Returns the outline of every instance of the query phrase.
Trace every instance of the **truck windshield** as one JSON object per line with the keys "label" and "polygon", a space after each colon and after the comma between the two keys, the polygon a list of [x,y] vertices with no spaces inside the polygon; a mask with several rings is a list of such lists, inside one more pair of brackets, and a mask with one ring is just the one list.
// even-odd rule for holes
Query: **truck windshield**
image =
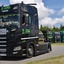
{"label": "truck windshield", "polygon": [[2,27],[6,26],[15,27],[19,27],[20,23],[19,25],[19,14],[9,14],[11,15],[6,15],[0,16],[0,26]]}

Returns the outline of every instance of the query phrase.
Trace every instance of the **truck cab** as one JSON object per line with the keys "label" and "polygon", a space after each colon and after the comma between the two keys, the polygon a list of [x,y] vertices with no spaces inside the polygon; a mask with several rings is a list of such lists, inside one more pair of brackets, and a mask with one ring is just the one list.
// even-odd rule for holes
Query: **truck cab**
{"label": "truck cab", "polygon": [[26,55],[28,57],[33,57],[31,56],[38,54],[36,53],[40,53],[37,51],[40,51],[40,48],[41,50],[42,52],[42,49],[40,47],[40,45],[38,43],[39,39],[38,41],[39,37],[37,36],[39,35],[38,18],[37,8],[31,5],[34,5],[32,4],[24,4],[23,2],[21,3],[15,4],[7,6],[1,6],[0,9],[0,56],[7,56],[5,57],[9,56],[7,57],[14,56],[22,56]]}

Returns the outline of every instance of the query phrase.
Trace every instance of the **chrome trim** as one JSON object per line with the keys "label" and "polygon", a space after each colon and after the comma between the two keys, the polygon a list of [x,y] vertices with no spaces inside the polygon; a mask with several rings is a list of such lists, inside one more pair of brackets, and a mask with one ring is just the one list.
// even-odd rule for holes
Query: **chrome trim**
{"label": "chrome trim", "polygon": [[0,43],[6,43],[6,41],[0,41]]}
{"label": "chrome trim", "polygon": [[6,47],[8,45],[0,45],[2,47]]}
{"label": "chrome trim", "polygon": [[6,39],[6,37],[0,37],[0,39]]}
{"label": "chrome trim", "polygon": [[6,52],[6,49],[0,49],[0,52]]}
{"label": "chrome trim", "polygon": [[0,33],[0,35],[6,35],[6,33]]}
{"label": "chrome trim", "polygon": [[0,54],[0,56],[7,56],[7,54]]}
{"label": "chrome trim", "polygon": [[38,38],[38,36],[34,37],[33,37],[21,38],[21,40],[24,40],[27,39],[25,40],[30,39]]}

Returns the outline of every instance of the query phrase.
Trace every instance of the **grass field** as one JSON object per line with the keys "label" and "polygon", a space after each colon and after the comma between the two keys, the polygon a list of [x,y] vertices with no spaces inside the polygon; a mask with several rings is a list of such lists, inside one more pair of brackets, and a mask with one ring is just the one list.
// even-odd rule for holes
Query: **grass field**
{"label": "grass field", "polygon": [[64,43],[56,42],[58,43],[51,43],[52,46],[64,46]]}
{"label": "grass field", "polygon": [[64,55],[62,56],[54,57],[45,59],[32,62],[28,62],[27,64],[64,64]]}

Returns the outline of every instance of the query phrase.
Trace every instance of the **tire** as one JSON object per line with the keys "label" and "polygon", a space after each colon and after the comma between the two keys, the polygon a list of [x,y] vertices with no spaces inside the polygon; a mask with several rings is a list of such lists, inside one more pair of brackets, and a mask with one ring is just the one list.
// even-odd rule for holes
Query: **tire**
{"label": "tire", "polygon": [[32,45],[28,45],[27,48],[27,53],[26,54],[27,58],[29,58],[33,57],[34,53],[34,49]]}

